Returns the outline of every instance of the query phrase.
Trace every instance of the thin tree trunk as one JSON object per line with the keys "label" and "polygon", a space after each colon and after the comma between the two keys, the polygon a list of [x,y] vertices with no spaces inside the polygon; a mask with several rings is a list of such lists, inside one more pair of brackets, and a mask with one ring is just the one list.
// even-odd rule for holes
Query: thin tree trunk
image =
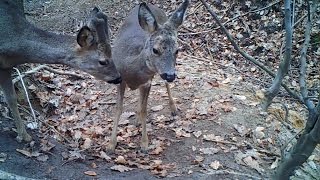
{"label": "thin tree trunk", "polygon": [[287,74],[290,67],[291,62],[292,48],[292,35],[293,29],[292,31],[291,12],[291,0],[285,0],[285,28],[286,32],[285,39],[285,50],[284,57],[280,64],[278,69],[277,74],[270,88],[266,91],[265,96],[265,98],[263,104],[263,109],[266,111],[272,102],[273,98],[277,95],[280,89],[282,81],[286,74]]}

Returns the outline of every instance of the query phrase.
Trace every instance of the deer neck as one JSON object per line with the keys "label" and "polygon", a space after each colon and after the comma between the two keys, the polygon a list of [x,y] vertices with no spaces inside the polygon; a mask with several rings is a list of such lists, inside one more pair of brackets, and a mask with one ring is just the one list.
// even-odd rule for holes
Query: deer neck
{"label": "deer neck", "polygon": [[[21,64],[28,63],[55,64],[63,64],[71,66],[75,66],[75,61],[77,58],[77,48],[76,37],[71,36],[67,35],[61,35],[49,32],[39,29],[35,27],[25,29],[19,36],[8,36],[12,39],[1,45],[5,48],[0,48],[0,68],[5,69]],[[1,52],[1,49],[5,51]]]}

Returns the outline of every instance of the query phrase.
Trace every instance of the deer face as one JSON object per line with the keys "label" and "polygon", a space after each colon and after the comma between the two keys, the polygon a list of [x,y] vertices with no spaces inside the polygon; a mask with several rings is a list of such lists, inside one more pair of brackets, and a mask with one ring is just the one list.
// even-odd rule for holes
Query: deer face
{"label": "deer face", "polygon": [[101,12],[99,12],[98,8],[95,8],[91,11],[90,16],[89,26],[83,26],[80,30],[77,36],[77,41],[80,47],[78,52],[80,59],[78,63],[79,68],[94,76],[99,79],[106,81],[109,83],[117,84],[121,82],[121,78],[119,72],[118,72],[112,59],[111,47],[110,43],[107,16]]}
{"label": "deer face", "polygon": [[184,17],[189,1],[185,0],[182,4],[163,25],[158,24],[154,16],[149,8],[145,3],[141,3],[139,9],[138,16],[140,25],[145,31],[149,33],[149,37],[145,44],[145,47],[144,47],[147,57],[146,63],[149,69],[160,74],[161,78],[168,82],[172,82],[176,77],[175,70],[176,59],[178,51],[177,38],[177,33],[178,27],[182,24]]}

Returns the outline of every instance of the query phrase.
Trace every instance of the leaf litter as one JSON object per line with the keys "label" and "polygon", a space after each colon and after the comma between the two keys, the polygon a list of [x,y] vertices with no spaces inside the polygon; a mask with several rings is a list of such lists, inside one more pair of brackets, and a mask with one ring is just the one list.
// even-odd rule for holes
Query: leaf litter
{"label": "leaf litter", "polygon": [[[41,92],[35,87],[29,87],[35,94],[48,119],[46,122],[56,130],[45,126],[41,128],[42,137],[49,135],[70,147],[70,151],[61,153],[65,160],[84,160],[89,156],[98,157],[105,161],[116,164],[110,169],[121,172],[131,171],[135,168],[147,169],[157,176],[165,177],[176,168],[181,173],[192,173],[200,169],[193,164],[202,165],[206,164],[212,169],[216,170],[229,167],[228,162],[233,166],[240,165],[248,167],[245,172],[255,174],[251,169],[257,171],[260,175],[270,167],[276,167],[275,156],[266,153],[262,154],[250,150],[266,149],[271,152],[278,152],[276,145],[279,131],[283,128],[275,119],[279,118],[284,119],[283,111],[277,110],[277,115],[265,117],[259,114],[257,106],[263,97],[262,85],[253,84],[264,75],[258,69],[243,62],[243,58],[232,50],[224,35],[217,30],[212,29],[215,25],[204,9],[199,4],[193,3],[188,14],[188,21],[181,27],[179,38],[180,45],[184,52],[178,55],[177,67],[178,77],[172,86],[173,95],[180,110],[178,117],[171,118],[165,88],[159,77],[155,78],[149,99],[148,110],[148,132],[150,143],[150,150],[148,154],[141,154],[139,150],[139,144],[141,136],[141,128],[131,124],[135,119],[138,93],[129,91],[125,98],[125,107],[119,123],[118,144],[115,155],[106,154],[106,149],[112,127],[112,121],[115,115],[116,93],[116,88],[92,79],[88,81],[72,81],[65,77],[56,77],[52,74],[39,76],[39,81],[44,82],[52,91]],[[249,23],[254,32],[247,39],[245,30],[237,20],[227,24],[230,31],[238,39],[238,43],[246,50],[254,54],[263,49],[258,54],[262,62],[269,62],[273,68],[278,64],[270,58],[270,54],[277,54],[281,44],[277,39],[281,39],[281,33],[267,34],[259,22],[263,19],[264,24],[281,22],[282,15],[277,10],[272,9],[273,16],[260,15],[256,21],[249,16],[243,16],[243,22]],[[236,14],[245,14],[244,8],[253,8],[253,1],[246,1],[245,5],[239,2],[232,4],[234,11],[227,11],[232,5],[228,2],[221,2],[216,10],[219,13],[226,12],[221,21],[228,21]],[[42,153],[52,151],[54,145],[43,139],[40,152],[28,148],[16,150],[27,157],[34,157],[40,161],[47,161],[48,157]],[[289,112],[291,122],[295,128],[301,128],[303,124],[303,114],[298,107],[290,107],[295,110]],[[163,7],[167,10],[172,10],[171,2],[162,2]],[[85,174],[95,176],[95,172],[86,170]],[[231,154],[233,158],[227,159],[224,154]],[[291,86],[299,86],[296,82],[292,81]],[[253,115],[256,120],[247,116],[243,118],[247,114]],[[185,170],[187,165],[192,169]],[[238,74],[237,68],[242,70]],[[181,146],[182,141],[187,144]],[[212,157],[221,157],[217,160]],[[179,160],[174,159],[175,155]]]}

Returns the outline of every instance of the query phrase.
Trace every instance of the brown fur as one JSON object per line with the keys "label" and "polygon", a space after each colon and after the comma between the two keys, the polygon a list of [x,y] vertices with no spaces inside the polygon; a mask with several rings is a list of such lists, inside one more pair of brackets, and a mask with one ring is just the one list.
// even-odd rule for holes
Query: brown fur
{"label": "brown fur", "polygon": [[[177,29],[182,23],[189,1],[185,0],[179,8],[173,14],[169,19],[162,10],[151,4],[141,4],[130,12],[129,15],[120,29],[115,41],[113,51],[113,55],[117,69],[118,69],[123,79],[123,81],[118,88],[118,100],[116,116],[113,127],[111,138],[108,149],[114,152],[117,142],[116,138],[118,122],[123,108],[123,99],[126,86],[133,90],[139,89],[140,93],[139,105],[137,113],[138,119],[141,123],[142,127],[142,135],[141,146],[142,150],[147,150],[148,146],[148,139],[146,130],[147,101],[149,94],[152,80],[155,74],[160,74],[163,79],[169,82],[173,81],[175,77],[176,53],[178,48],[177,41]],[[176,113],[176,107],[171,96],[168,82],[166,86],[169,97],[169,102],[172,113]]]}

